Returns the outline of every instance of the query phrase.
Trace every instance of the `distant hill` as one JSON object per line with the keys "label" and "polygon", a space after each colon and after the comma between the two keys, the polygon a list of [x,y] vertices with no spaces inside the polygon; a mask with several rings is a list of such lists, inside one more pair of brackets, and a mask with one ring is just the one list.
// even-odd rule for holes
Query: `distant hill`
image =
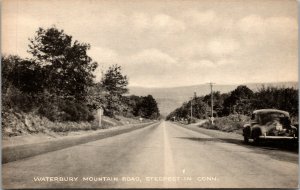
{"label": "distant hill", "polygon": [[[198,84],[200,85],[186,86],[177,87],[159,88],[150,88],[131,86],[129,89],[130,94],[138,95],[139,96],[144,96],[150,94],[157,100],[160,112],[163,116],[165,116],[178,107],[180,107],[182,104],[193,96],[195,91],[197,94],[197,96],[205,95],[210,93],[210,88],[208,84]],[[298,90],[298,82],[279,82],[275,83],[252,83],[240,84],[224,85],[220,85],[216,84],[213,88],[214,91],[219,91],[222,93],[227,93],[233,90],[240,85],[245,85],[252,90],[256,91],[263,85],[267,86],[284,87],[292,87]]]}

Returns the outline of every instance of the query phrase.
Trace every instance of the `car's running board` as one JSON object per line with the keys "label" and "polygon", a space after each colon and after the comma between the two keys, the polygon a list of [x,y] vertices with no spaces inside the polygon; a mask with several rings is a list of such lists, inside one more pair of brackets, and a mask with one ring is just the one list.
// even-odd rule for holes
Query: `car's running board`
{"label": "car's running board", "polygon": [[297,137],[293,137],[281,136],[259,136],[259,138],[264,139],[299,139]]}

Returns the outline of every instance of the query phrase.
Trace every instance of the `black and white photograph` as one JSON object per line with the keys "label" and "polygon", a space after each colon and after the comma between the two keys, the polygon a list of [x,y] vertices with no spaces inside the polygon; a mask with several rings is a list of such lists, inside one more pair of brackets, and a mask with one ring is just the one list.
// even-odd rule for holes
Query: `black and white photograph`
{"label": "black and white photograph", "polygon": [[272,188],[299,189],[299,130],[298,39],[298,2],[294,0],[1,0],[1,74],[2,174],[1,180],[3,189],[74,189],[193,188],[197,189],[218,188]]}

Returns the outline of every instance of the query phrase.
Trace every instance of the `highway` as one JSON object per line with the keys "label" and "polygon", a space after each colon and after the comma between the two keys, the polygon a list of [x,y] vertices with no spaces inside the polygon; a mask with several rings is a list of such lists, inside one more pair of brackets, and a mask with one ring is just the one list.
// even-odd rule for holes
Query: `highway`
{"label": "highway", "polygon": [[4,188],[183,188],[253,188],[257,187],[264,188],[296,188],[298,184],[298,153],[281,150],[266,150],[261,147],[257,147],[240,143],[233,143],[184,128],[169,122],[163,121],[158,125],[150,126],[127,133],[71,147],[8,163],[2,165],[2,182]]}

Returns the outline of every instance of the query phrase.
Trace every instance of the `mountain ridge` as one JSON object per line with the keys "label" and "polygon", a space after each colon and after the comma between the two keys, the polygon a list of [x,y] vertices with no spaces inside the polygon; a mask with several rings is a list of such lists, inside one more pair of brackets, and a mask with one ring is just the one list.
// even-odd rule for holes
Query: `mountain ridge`
{"label": "mountain ridge", "polygon": [[[198,97],[199,96],[205,95],[210,93],[210,88],[209,84],[201,84],[197,85],[193,85],[174,87],[165,87],[167,88],[159,87],[149,87],[129,86],[129,94],[131,95],[133,94],[139,96],[145,96],[150,94],[157,100],[158,106],[162,115],[165,116],[178,107],[180,107],[184,102],[189,100],[194,94],[195,91]],[[214,91],[219,91],[222,93],[227,93],[233,90],[240,85],[245,85],[252,90],[256,91],[264,85],[267,86],[281,87],[292,88],[298,89],[298,81],[287,81],[285,82],[273,82],[253,83],[231,84],[216,84],[212,87]]]}
{"label": "mountain ridge", "polygon": [[[282,81],[280,82],[255,82],[241,83],[223,84],[217,84],[215,85],[228,86],[237,85],[235,86],[244,85],[259,85],[263,84],[270,85],[268,84],[272,85],[285,84],[291,85],[290,84],[294,85],[299,83],[296,81]],[[152,89],[156,90],[163,89],[168,89],[181,88],[192,87],[205,85],[208,86],[208,83],[202,83],[200,84],[191,85],[183,86],[176,86],[158,87],[152,87],[136,86],[132,86],[128,85],[129,89],[131,88],[135,88]]]}

